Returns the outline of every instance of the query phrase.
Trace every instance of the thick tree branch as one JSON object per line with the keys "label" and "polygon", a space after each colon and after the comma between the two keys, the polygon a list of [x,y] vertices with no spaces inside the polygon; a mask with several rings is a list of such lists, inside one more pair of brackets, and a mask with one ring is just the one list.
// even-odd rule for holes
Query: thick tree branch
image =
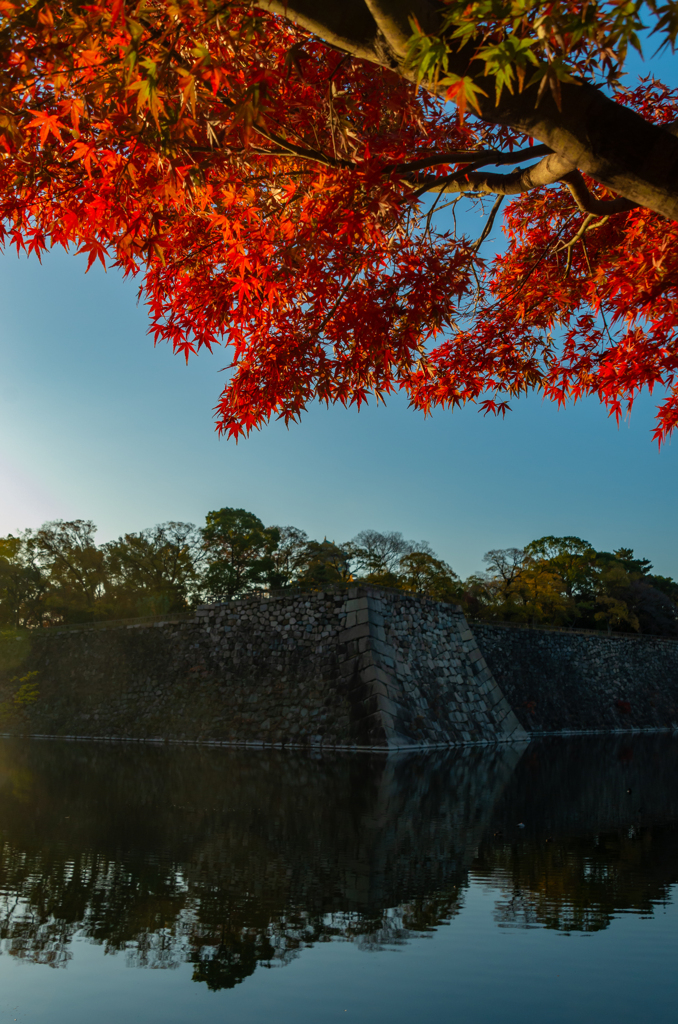
{"label": "thick tree branch", "polygon": [[442,178],[431,177],[420,185],[419,194],[426,192],[442,192],[447,193],[470,192],[492,194],[505,196],[518,194],[542,186],[555,183],[574,171],[574,167],[555,154],[550,154],[536,164],[524,169],[520,168],[509,174],[471,170],[463,170]]}
{"label": "thick tree branch", "polygon": [[407,52],[407,46],[412,33],[410,21],[414,19],[425,32],[435,32],[439,25],[439,17],[436,6],[424,0],[363,0],[369,10],[382,37],[397,62],[401,63]]}
{"label": "thick tree branch", "polygon": [[[458,193],[467,192],[496,194],[501,197],[520,194],[535,188],[560,182],[564,183],[571,193],[579,209],[584,213],[607,216],[637,208],[638,204],[621,197],[610,200],[601,200],[592,195],[580,172],[551,153],[538,163],[524,169],[519,169],[509,174],[476,170],[462,170],[443,178],[430,176],[419,188],[418,192]],[[533,152],[547,147],[533,147]],[[500,163],[497,159],[491,163]]]}
{"label": "thick tree branch", "polygon": [[318,36],[330,44],[359,58],[380,63],[377,25],[363,0],[336,0],[325,3],[320,0],[293,0],[289,4],[283,0],[258,0],[257,6],[287,19]]}
{"label": "thick tree branch", "polygon": [[562,111],[558,109],[552,97],[546,95],[534,110],[534,90],[527,90],[520,96],[505,95],[488,119],[509,125],[539,139],[575,168],[634,203],[657,211],[674,220],[678,220],[678,139],[663,128],[650,124],[633,111],[607,98],[600,90],[587,84],[575,85],[563,84],[561,90]]}

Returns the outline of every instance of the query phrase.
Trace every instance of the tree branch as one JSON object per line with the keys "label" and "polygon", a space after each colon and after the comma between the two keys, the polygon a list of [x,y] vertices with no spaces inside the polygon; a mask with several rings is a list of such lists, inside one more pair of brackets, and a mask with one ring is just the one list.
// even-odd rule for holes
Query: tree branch
{"label": "tree branch", "polygon": [[293,0],[289,3],[284,0],[257,0],[256,6],[287,19],[319,37],[328,43],[356,57],[381,64],[378,46],[378,28],[363,0],[337,0],[324,3],[320,0]]}
{"label": "tree branch", "polygon": [[[284,149],[289,155],[311,160],[323,164],[324,166],[339,167],[350,167],[354,166],[351,162],[337,159],[336,160],[319,151],[307,149],[294,145],[275,133],[266,131],[260,124],[253,124],[251,128],[263,137]],[[277,155],[273,153],[270,155]]]}
{"label": "tree branch", "polygon": [[574,170],[573,165],[563,161],[558,155],[551,153],[536,164],[524,169],[519,168],[509,174],[501,174],[496,172],[470,171],[463,170],[443,178],[430,177],[420,187],[417,194],[428,192],[444,192],[448,193],[471,192],[501,195],[516,195],[534,188],[555,183]]}
{"label": "tree branch", "polygon": [[579,209],[587,214],[607,216],[616,213],[629,211],[636,208],[640,205],[620,196],[612,200],[600,200],[593,196],[587,186],[581,174],[577,169],[565,175],[561,179],[571,193]]}
{"label": "tree branch", "polygon": [[[506,125],[544,144],[572,170],[578,169],[617,194],[678,221],[678,139],[671,129],[653,125],[628,108],[613,101],[592,84],[561,82],[559,107],[547,90],[540,99],[536,84],[512,95],[505,88],[497,102],[494,78],[484,76],[484,62],[474,59],[474,44],[457,46],[451,40],[448,55],[448,73],[470,78],[486,95],[477,92],[480,118],[490,123]],[[409,37],[409,17],[417,18],[425,32],[436,33],[441,8],[426,0],[257,0],[257,6],[286,18],[352,55],[393,69],[412,82],[415,73],[405,66],[406,42]],[[423,86],[442,95],[445,88],[426,81]]]}
{"label": "tree branch", "polygon": [[572,194],[579,210],[588,214],[607,216],[620,212],[627,212],[638,207],[636,203],[621,197],[610,200],[601,200],[592,195],[579,171],[563,161],[555,154],[550,154],[536,164],[524,169],[519,169],[509,174],[471,170],[462,170],[443,178],[430,177],[418,190],[417,195],[429,192],[461,193],[466,192],[493,194],[500,196],[516,195],[538,187],[563,182]]}
{"label": "tree branch", "polygon": [[539,145],[510,153],[503,153],[493,150],[461,151],[452,151],[410,162],[396,165],[393,170],[398,173],[406,173],[441,164],[476,164],[480,161],[487,164],[500,165],[520,162],[523,158],[540,157],[552,153],[548,146]]}
{"label": "tree branch", "polygon": [[412,34],[410,19],[415,19],[425,32],[435,32],[439,25],[439,16],[434,6],[425,0],[364,0],[366,6],[370,12],[381,35],[396,62],[400,65],[407,53],[408,42]]}
{"label": "tree branch", "polygon": [[493,205],[486,223],[479,238],[473,243],[472,248],[477,251],[478,251],[482,244],[491,232],[496,216],[504,199],[503,195],[498,196]]}

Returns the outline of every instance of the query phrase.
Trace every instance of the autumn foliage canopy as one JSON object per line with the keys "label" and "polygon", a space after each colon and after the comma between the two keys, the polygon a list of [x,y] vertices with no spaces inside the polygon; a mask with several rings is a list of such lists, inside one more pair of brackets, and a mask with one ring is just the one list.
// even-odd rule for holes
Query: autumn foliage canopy
{"label": "autumn foliage canopy", "polygon": [[[447,70],[445,49],[412,18],[410,47],[399,65],[350,53],[272,8],[264,11],[247,0],[103,0],[97,3],[0,0],[0,234],[3,244],[37,255],[58,244],[137,278],[155,337],[188,357],[202,346],[227,345],[231,372],[217,409],[218,429],[236,437],[276,416],[294,420],[313,399],[349,404],[403,390],[418,410],[477,401],[485,411],[504,412],[511,397],[533,388],[559,403],[594,394],[618,416],[642,389],[660,390],[656,438],[661,441],[678,422],[678,223],[649,207],[626,201],[586,174],[531,188],[522,180],[504,206],[497,168],[529,165],[553,151],[531,136],[487,116],[488,88]],[[631,86],[619,73],[634,32],[617,28],[623,4],[497,2],[447,6],[457,19],[446,30],[474,48],[501,95],[532,88],[539,103],[565,104],[560,86],[586,77],[651,124],[671,126],[678,117],[678,92],[648,78]],[[655,5],[648,5],[670,43],[675,31]],[[503,223],[508,245],[493,247],[491,229]],[[578,36],[572,25],[589,23],[594,10],[594,29]],[[470,8],[481,13],[468,29]]]}

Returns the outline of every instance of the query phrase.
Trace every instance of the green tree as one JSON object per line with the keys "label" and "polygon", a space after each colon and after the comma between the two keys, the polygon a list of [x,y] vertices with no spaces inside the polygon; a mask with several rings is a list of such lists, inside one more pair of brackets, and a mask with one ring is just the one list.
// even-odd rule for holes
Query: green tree
{"label": "green tree", "polygon": [[40,603],[46,584],[40,569],[33,558],[24,536],[15,536],[11,534],[0,539],[0,623],[16,626],[37,624],[41,619]]}
{"label": "green tree", "polygon": [[[378,579],[396,579],[399,573],[402,558],[416,550],[417,546],[413,542],[405,540],[400,532],[381,533],[375,530],[364,530],[355,536],[346,549],[355,568],[356,574],[372,582]],[[424,549],[428,550],[428,545],[422,545]]]}
{"label": "green tree", "polygon": [[678,589],[669,578],[656,577],[649,576],[652,565],[649,559],[635,557],[632,548],[620,548],[612,552],[597,552],[599,575],[595,599],[595,620],[606,625],[608,629],[628,630],[665,635],[678,635],[678,609],[673,594],[678,595]]}
{"label": "green tree", "polygon": [[565,588],[562,578],[550,561],[529,559],[519,579],[511,588],[507,596],[511,606],[512,618],[521,621],[529,622],[533,625],[540,623],[561,624],[567,619],[572,603],[568,601],[564,593]]}
{"label": "green tree", "polygon": [[267,585],[271,575],[275,570],[273,554],[280,540],[280,531],[276,527],[266,528],[257,516],[245,510],[227,507],[207,513],[206,526],[202,529],[203,545],[207,567],[204,577],[204,586],[209,597],[231,599],[256,585]]}
{"label": "green tree", "polygon": [[520,578],[526,570],[529,563],[529,557],[523,549],[512,547],[504,549],[492,549],[483,556],[483,560],[488,566],[488,571],[495,577],[502,581],[504,589],[508,591]]}
{"label": "green tree", "polygon": [[325,586],[340,585],[351,581],[353,577],[350,570],[350,559],[347,551],[325,538],[323,542],[311,541],[306,545],[305,555],[306,563],[298,578],[300,586],[314,589],[321,589]]}
{"label": "green tree", "polygon": [[[567,613],[567,602],[563,595],[564,587],[562,579],[553,560],[543,556],[551,553],[545,544],[538,548],[539,542],[535,542],[535,547],[498,549],[492,549],[483,557],[489,569],[484,579],[485,599],[475,601],[478,617],[510,621],[529,622],[535,625],[542,622],[562,622]],[[469,582],[477,589],[483,585],[482,577],[473,577],[471,581],[467,581],[465,592],[465,603],[469,602]]]}
{"label": "green tree", "polygon": [[559,576],[562,581],[565,592],[569,598],[591,594],[595,588],[597,571],[595,550],[589,542],[574,536],[557,537],[553,536],[545,536],[529,543],[525,548],[525,552],[532,560],[546,562]]}
{"label": "green tree", "polygon": [[462,592],[461,579],[448,564],[427,551],[414,551],[407,554],[400,560],[399,577],[403,588],[418,593],[428,595],[436,600],[452,602],[458,602]]}
{"label": "green tree", "polygon": [[619,548],[614,551],[614,556],[624,567],[626,571],[632,575],[636,579],[649,574],[653,566],[649,559],[634,557],[634,551],[630,548]]}
{"label": "green tree", "polygon": [[117,615],[163,614],[187,608],[197,592],[200,564],[203,558],[202,535],[193,524],[170,521],[135,533],[128,533],[104,546],[107,572],[106,599],[109,608]]}
{"label": "green tree", "polygon": [[297,582],[308,566],[308,535],[302,530],[291,526],[270,528],[277,531],[279,535],[277,546],[271,550],[270,555],[274,566],[267,574],[266,579],[272,589],[281,589],[292,586]]}
{"label": "green tree", "polygon": [[25,540],[27,550],[47,583],[42,598],[45,616],[57,621],[90,621],[105,616],[103,600],[107,579],[104,551],[95,545],[94,538],[96,527],[93,522],[80,520],[68,521],[57,520],[43,524],[37,531],[26,531]]}

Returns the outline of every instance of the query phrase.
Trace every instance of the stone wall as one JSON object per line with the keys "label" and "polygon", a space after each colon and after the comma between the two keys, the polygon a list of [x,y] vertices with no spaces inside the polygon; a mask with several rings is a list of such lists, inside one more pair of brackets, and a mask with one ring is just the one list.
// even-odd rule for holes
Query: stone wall
{"label": "stone wall", "polygon": [[[21,665],[0,670],[1,731],[37,735],[153,739],[388,749],[523,738],[525,734],[487,667],[462,612],[453,606],[402,594],[354,587],[340,593],[313,593],[246,600],[199,608],[194,619],[100,629],[53,629],[35,633]],[[19,683],[31,673],[39,694],[33,704],[17,701]]]}
{"label": "stone wall", "polygon": [[251,599],[200,608],[194,617],[149,624],[36,631],[25,646],[0,643],[0,732],[29,734],[382,749],[519,739],[529,733],[678,728],[678,642],[654,637],[622,638],[474,623],[473,633],[460,610],[454,606],[400,593],[355,587],[338,593],[313,593]]}
{"label": "stone wall", "polygon": [[486,661],[523,726],[532,733],[544,732],[634,729],[678,728],[678,641],[655,637],[610,637],[543,629],[526,629],[513,626],[474,623],[472,629]]}

